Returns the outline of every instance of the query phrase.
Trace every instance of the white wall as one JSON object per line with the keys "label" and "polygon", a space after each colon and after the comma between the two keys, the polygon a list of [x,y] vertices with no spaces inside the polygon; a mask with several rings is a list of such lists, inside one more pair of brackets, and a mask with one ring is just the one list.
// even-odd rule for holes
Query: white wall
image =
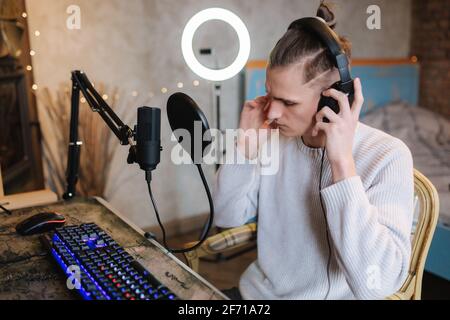
{"label": "white wall", "polygon": [[[162,107],[163,111],[163,143],[165,150],[162,155],[162,162],[154,174],[154,192],[158,201],[163,221],[195,215],[209,210],[206,197],[195,167],[188,166],[176,167],[170,161],[170,134],[165,114],[165,104],[170,94],[180,90],[176,88],[177,81],[185,83],[183,91],[195,98],[213,123],[211,84],[203,81],[198,88],[193,88],[192,81],[198,79],[186,66],[182,57],[180,45],[182,30],[189,18],[202,9],[215,6],[230,9],[239,15],[248,26],[252,41],[251,59],[267,59],[269,52],[292,20],[315,14],[319,1],[281,0],[69,0],[27,0],[30,31],[40,30],[40,37],[31,36],[31,46],[37,53],[33,60],[35,81],[41,87],[57,88],[60,83],[69,81],[71,69],[84,69],[92,80],[119,87],[126,95],[135,90],[141,95],[136,99],[136,105],[127,112],[134,114],[140,102],[150,100],[150,105]],[[342,0],[337,2],[338,32],[349,37],[353,44],[353,56],[359,58],[388,57],[405,57],[409,54],[410,32],[410,0]],[[121,184],[112,178],[109,184],[107,195],[111,203],[142,227],[152,226],[156,224],[150,205],[143,175],[137,168],[126,165],[127,148],[118,147],[112,175],[116,176],[121,173]],[[223,22],[208,22],[200,28],[194,40],[195,49],[206,46],[215,48],[222,67],[233,60],[238,50],[237,38],[232,29]],[[239,111],[238,96],[238,81],[236,77],[223,83],[223,117],[227,127],[235,127]],[[371,31],[366,28],[366,8],[371,4],[380,5],[382,12],[382,30]],[[66,8],[73,3],[81,7],[82,30],[67,30],[66,25]],[[213,168],[208,168],[209,181],[213,182]],[[166,86],[170,91],[163,95],[160,90]],[[156,95],[149,100],[148,92],[152,92]],[[206,64],[212,64],[209,60],[201,59]]]}

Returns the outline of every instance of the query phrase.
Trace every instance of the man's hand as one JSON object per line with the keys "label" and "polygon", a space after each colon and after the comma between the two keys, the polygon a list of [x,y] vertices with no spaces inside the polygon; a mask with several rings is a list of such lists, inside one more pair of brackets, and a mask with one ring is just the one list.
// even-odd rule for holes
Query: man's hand
{"label": "man's hand", "polygon": [[264,97],[259,97],[254,100],[247,101],[244,105],[240,120],[240,130],[237,143],[238,150],[249,160],[253,160],[257,157],[259,148],[263,144],[264,144],[268,137],[267,131],[260,131],[260,129],[269,129],[270,125],[266,120],[266,111],[270,102],[269,96],[262,96]]}
{"label": "man's hand", "polygon": [[[327,154],[332,170],[334,183],[338,182],[357,175],[352,152],[355,133],[364,99],[362,92],[361,80],[357,77],[354,81],[355,97],[352,107],[350,108],[348,97],[345,94],[334,89],[327,90],[322,94],[333,98],[338,101],[340,108],[340,113],[336,114],[329,107],[325,107],[316,114],[316,124],[311,135],[316,136],[322,130],[326,136],[326,148]],[[330,123],[323,122],[324,118],[330,119]]]}

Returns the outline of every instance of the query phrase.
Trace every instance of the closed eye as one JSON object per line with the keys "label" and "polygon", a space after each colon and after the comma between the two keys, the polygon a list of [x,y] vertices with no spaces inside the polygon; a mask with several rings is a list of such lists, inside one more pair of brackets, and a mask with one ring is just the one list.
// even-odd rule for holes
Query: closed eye
{"label": "closed eye", "polygon": [[278,98],[275,98],[273,99],[281,102],[287,107],[295,106],[298,103],[291,101]]}
{"label": "closed eye", "polygon": [[[276,97],[272,97],[273,100],[279,101],[283,103],[286,107],[291,107],[297,105],[298,103],[293,101],[287,100],[280,98]],[[264,94],[269,95],[269,93],[267,89],[267,86]]]}

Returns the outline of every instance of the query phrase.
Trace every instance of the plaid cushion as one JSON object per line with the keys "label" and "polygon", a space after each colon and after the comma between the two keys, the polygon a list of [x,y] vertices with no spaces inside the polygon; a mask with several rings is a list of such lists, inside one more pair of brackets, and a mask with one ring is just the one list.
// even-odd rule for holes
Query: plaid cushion
{"label": "plaid cushion", "polygon": [[211,238],[208,244],[210,249],[216,251],[220,251],[246,242],[255,238],[256,234],[256,223],[245,225],[241,227],[226,230],[218,234]]}

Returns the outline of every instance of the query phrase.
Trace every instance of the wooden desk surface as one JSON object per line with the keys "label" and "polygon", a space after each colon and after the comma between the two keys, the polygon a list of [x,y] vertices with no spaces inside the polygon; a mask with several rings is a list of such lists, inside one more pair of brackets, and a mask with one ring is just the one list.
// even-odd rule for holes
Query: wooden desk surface
{"label": "wooden desk surface", "polygon": [[73,225],[85,223],[96,223],[132,255],[156,277],[183,300],[192,300],[196,299],[209,300],[225,299],[221,293],[157,243],[146,239],[140,230],[130,223],[126,223],[117,213],[108,208],[108,204],[101,199],[76,199],[69,202],[60,202],[47,206],[24,209],[14,211],[12,217],[0,212],[0,300],[19,299],[55,299],[62,300],[79,298],[76,292],[70,291],[66,286],[66,277],[60,270],[57,264],[41,244],[39,239],[39,235],[24,237],[16,233],[15,226],[21,221],[37,213],[45,211],[57,211],[66,217],[66,225]]}

